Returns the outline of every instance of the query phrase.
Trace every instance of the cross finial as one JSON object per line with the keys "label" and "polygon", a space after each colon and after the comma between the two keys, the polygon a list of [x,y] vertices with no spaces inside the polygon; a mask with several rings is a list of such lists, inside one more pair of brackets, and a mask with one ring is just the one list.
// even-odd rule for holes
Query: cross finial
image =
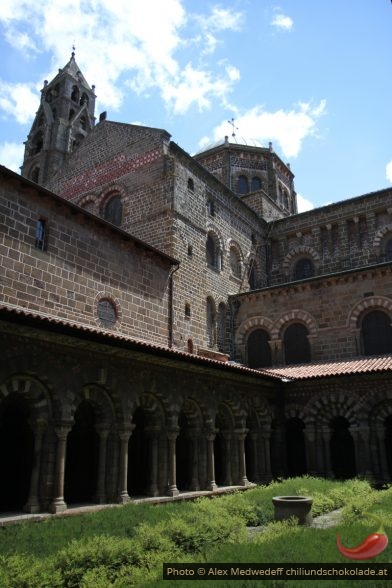
{"label": "cross finial", "polygon": [[75,55],[75,42],[73,42],[72,49],[72,54],[71,54],[73,58]]}
{"label": "cross finial", "polygon": [[235,125],[235,120],[233,117],[231,120],[227,121],[232,127],[232,136],[234,139],[235,135],[236,137],[235,130],[239,130],[238,129]]}

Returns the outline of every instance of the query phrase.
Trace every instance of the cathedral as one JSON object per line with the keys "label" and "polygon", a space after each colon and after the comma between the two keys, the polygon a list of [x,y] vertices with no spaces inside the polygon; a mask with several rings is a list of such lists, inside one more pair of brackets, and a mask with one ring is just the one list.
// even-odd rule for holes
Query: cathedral
{"label": "cathedral", "polygon": [[124,503],[139,497],[173,497],[190,492],[216,493],[225,489],[270,482],[273,478],[307,474],[342,479],[361,475],[378,485],[392,480],[392,189],[386,189],[298,214],[293,172],[272,148],[227,137],[192,156],[172,141],[167,130],[109,121],[105,113],[95,120],[95,93],[81,73],[73,52],[69,61],[41,91],[41,101],[25,145],[21,176],[0,165],[1,270],[0,275],[0,466],[2,474],[0,512],[59,513],[77,504]]}

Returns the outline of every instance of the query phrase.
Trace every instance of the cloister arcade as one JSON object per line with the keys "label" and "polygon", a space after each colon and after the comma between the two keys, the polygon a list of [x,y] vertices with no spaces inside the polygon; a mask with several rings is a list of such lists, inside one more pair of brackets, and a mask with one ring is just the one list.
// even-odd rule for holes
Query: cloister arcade
{"label": "cloister arcade", "polygon": [[220,487],[246,486],[252,483],[266,483],[275,477],[308,474],[342,479],[360,475],[375,481],[388,481],[392,476],[392,400],[382,392],[371,400],[360,398],[341,387],[340,392],[327,395],[313,392],[302,406],[288,402],[282,413],[264,394],[231,390],[228,394],[216,391],[216,382],[211,381],[211,394],[197,393],[188,382],[174,396],[166,391],[131,393],[127,398],[110,391],[108,386],[97,383],[89,384],[71,394],[56,394],[46,379],[19,372],[0,382],[0,465],[2,476],[0,491],[0,512],[20,511],[35,512],[45,511],[60,512],[75,504],[124,503],[136,497],[153,496],[175,496],[180,492],[213,491]]}

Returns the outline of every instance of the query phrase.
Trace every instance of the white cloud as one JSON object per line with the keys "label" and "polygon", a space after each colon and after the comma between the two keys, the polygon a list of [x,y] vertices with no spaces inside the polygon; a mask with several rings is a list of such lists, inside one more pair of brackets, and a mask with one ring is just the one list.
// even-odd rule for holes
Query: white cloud
{"label": "white cloud", "polygon": [[7,142],[0,145],[0,164],[20,174],[20,167],[23,161],[24,149],[24,145],[19,143],[11,143]]}
{"label": "white cloud", "polygon": [[[189,15],[185,11],[182,0],[142,0],[85,0],[81,2],[74,0],[53,0],[49,3],[44,0],[20,0],[15,7],[13,0],[4,0],[0,17],[7,41],[22,51],[48,51],[52,53],[51,69],[41,77],[51,79],[54,69],[65,64],[64,51],[76,43],[76,58],[88,82],[96,85],[99,103],[98,107],[117,109],[121,106],[127,87],[140,94],[147,95],[153,91],[158,91],[169,108],[173,108],[176,113],[183,113],[195,106],[201,109],[210,107],[214,99],[224,101],[234,82],[239,78],[234,67],[214,62],[203,66],[188,60],[182,64],[183,50],[189,42],[189,20],[192,16],[192,26],[199,28],[193,42],[197,44],[196,57],[212,52],[219,41],[218,35],[222,31],[239,29],[242,17],[240,13],[216,6],[211,9],[208,16]],[[8,98],[0,104],[6,112],[11,112]],[[184,86],[190,84],[190,92]]]}
{"label": "white cloud", "polygon": [[298,211],[299,213],[314,209],[314,204],[309,200],[305,198],[301,195],[297,193],[297,205]]}
{"label": "white cloud", "polygon": [[0,80],[0,108],[6,113],[16,119],[18,123],[23,124],[27,123],[30,120],[37,108],[37,104],[39,101],[39,94],[32,84],[26,84],[18,83],[16,84],[6,83]]}
{"label": "white cloud", "polygon": [[284,13],[279,13],[277,14],[276,14],[271,22],[271,25],[278,29],[289,31],[293,28],[293,21],[290,17],[283,14]]}
{"label": "white cloud", "polygon": [[[288,111],[280,110],[273,112],[268,112],[261,106],[256,106],[243,115],[239,115],[235,121],[238,136],[256,140],[265,145],[271,141],[277,142],[284,158],[294,158],[299,154],[304,139],[317,133],[316,121],[326,112],[326,101],[322,100],[315,107],[309,103],[301,103]],[[227,120],[214,129],[214,140],[218,140],[228,134]]]}
{"label": "white cloud", "polygon": [[392,183],[392,159],[386,166],[386,177],[388,181]]}

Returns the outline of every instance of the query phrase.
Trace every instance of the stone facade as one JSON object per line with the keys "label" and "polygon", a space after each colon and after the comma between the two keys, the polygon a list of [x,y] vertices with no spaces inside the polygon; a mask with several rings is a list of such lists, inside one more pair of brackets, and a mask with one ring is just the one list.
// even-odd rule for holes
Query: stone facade
{"label": "stone facade", "polygon": [[[27,142],[22,176],[0,167],[0,348],[0,467],[5,480],[0,490],[0,511],[18,510],[59,512],[76,503],[126,502],[133,496],[175,495],[182,492],[269,481],[272,477],[307,473],[344,478],[359,474],[379,483],[392,479],[392,401],[390,391],[392,368],[392,190],[384,190],[297,215],[293,172],[271,149],[226,140],[192,157],[173,142],[165,130],[94,119],[93,93],[72,58],[43,91],[43,98]],[[79,141],[73,133],[85,126]]]}

